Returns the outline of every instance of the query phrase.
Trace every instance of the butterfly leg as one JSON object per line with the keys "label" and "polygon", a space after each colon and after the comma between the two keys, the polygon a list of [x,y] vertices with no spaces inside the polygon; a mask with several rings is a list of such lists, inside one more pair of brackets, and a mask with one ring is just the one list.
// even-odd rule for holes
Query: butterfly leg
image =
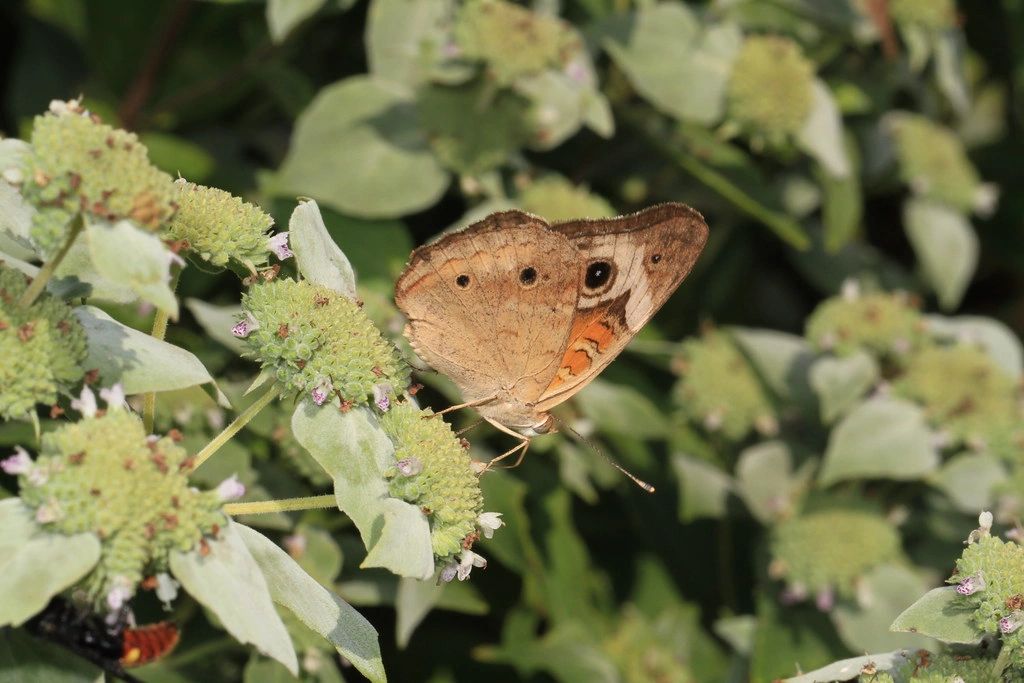
{"label": "butterfly leg", "polygon": [[485,398],[450,406],[442,410],[435,412],[428,416],[424,416],[424,419],[428,419],[446,414],[460,409],[474,407],[488,403],[497,399],[497,395],[493,395]]}
{"label": "butterfly leg", "polygon": [[493,459],[488,463],[486,469],[491,469],[494,464],[518,452],[519,456],[511,468],[519,466],[524,458],[529,446],[531,439],[493,420],[485,418],[487,422],[500,431],[520,440],[519,444]]}

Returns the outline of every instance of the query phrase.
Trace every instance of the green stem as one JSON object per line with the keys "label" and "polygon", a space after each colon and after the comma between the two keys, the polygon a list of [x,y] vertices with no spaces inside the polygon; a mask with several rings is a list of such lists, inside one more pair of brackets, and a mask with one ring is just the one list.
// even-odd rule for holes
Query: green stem
{"label": "green stem", "polygon": [[225,504],[222,509],[231,516],[287,512],[331,508],[337,507],[336,497],[332,494],[275,500]]}
{"label": "green stem", "polygon": [[[146,433],[152,433],[154,428],[156,403],[156,392],[145,393],[143,400],[143,420]],[[151,335],[155,339],[163,341],[168,328],[169,320],[169,313],[162,309],[157,309],[154,320]],[[180,277],[181,269],[176,269],[169,284],[171,291],[175,291]]]}
{"label": "green stem", "polygon": [[226,443],[260,412],[263,408],[280,395],[281,391],[279,387],[274,385],[265,393],[241,413],[219,434],[206,445],[194,458],[193,471],[199,467],[207,460],[222,446]]}
{"label": "green stem", "polygon": [[54,257],[44,264],[36,276],[22,295],[19,301],[21,307],[31,306],[42,292],[58,267],[69,251],[84,226],[84,218],[80,212],[72,220],[71,227],[63,245]]}
{"label": "green stem", "polygon": [[810,247],[810,240],[797,222],[789,216],[766,206],[750,195],[720,172],[709,166],[680,146],[667,140],[665,134],[652,130],[652,124],[646,117],[628,110],[622,110],[622,118],[631,124],[648,142],[660,154],[674,162],[677,166],[720,195],[739,209],[769,227],[782,239],[794,247],[802,250]]}

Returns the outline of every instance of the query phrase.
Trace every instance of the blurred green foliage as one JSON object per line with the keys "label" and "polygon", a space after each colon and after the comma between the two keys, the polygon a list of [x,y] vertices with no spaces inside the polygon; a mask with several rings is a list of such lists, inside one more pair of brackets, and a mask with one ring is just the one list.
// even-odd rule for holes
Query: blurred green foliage
{"label": "blurred green foliage", "polygon": [[[770,681],[856,655],[939,645],[934,638],[888,630],[901,611],[945,581],[981,509],[993,509],[998,524],[1014,525],[1024,508],[1024,439],[1021,410],[1024,261],[1020,87],[1024,82],[1024,3],[935,0],[714,0],[709,2],[369,0],[198,1],[22,0],[0,6],[0,131],[27,140],[51,100],[84,95],[84,105],[112,125],[136,132],[157,169],[258,202],[283,230],[297,195],[318,200],[327,229],[355,267],[366,314],[392,339],[401,338],[391,287],[413,245],[502,208],[519,207],[553,219],[626,213],[663,200],[688,202],[706,215],[712,237],[692,276],[620,359],[558,414],[586,439],[568,434],[539,438],[520,469],[483,476],[485,508],[503,513],[506,528],[479,545],[491,566],[445,588],[359,566],[366,553],[352,522],[336,510],[244,518],[283,543],[309,573],[359,608],[378,630],[391,681]],[[323,493],[330,481],[291,434],[288,409],[273,406],[196,475],[209,487],[235,472],[253,499]],[[177,288],[184,310],[167,339],[195,354],[239,406],[256,369],[228,345],[242,291],[233,275],[189,268]],[[143,681],[291,680],[285,669],[225,636],[214,616],[187,601],[175,611],[184,639],[170,658],[137,671]],[[159,395],[158,429],[180,428],[193,451],[224,425],[224,410],[196,388]],[[52,680],[93,680],[96,673],[9,628],[0,632],[0,672],[34,670]],[[361,680],[322,640],[286,618],[307,681]],[[99,296],[108,314],[146,332],[153,318],[130,279],[128,296]],[[424,372],[422,402],[440,408],[458,399],[444,379]],[[659,488],[652,497],[635,488],[591,452],[599,448]],[[468,435],[478,455],[502,452],[504,438],[481,428]],[[0,444],[27,443],[30,430],[13,422],[0,427]],[[0,252],[27,259],[26,246],[0,231]],[[985,619],[958,628],[991,630],[1003,607],[986,604]],[[955,641],[948,623],[920,632]],[[141,296],[166,309],[169,292]],[[158,608],[143,605],[139,619],[161,619]],[[1019,666],[1021,631],[1007,644]]]}

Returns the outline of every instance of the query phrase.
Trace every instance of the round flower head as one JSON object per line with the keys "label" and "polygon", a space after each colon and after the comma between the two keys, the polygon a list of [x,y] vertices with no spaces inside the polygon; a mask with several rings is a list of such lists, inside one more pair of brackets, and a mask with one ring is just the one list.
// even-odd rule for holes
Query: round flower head
{"label": "round flower head", "polygon": [[985,656],[979,653],[974,656],[966,656],[955,650],[938,653],[932,653],[925,650],[919,650],[907,656],[907,661],[895,670],[896,677],[887,672],[879,672],[875,675],[867,675],[863,671],[858,683],[884,683],[882,676],[887,676],[889,681],[899,681],[903,683],[1001,683],[1016,679],[1004,678],[994,656]]}
{"label": "round flower head", "polygon": [[690,683],[698,680],[691,669],[688,656],[696,651],[697,647],[681,649],[678,644],[699,628],[694,619],[682,617],[672,610],[668,610],[657,619],[651,619],[631,604],[627,604],[615,621],[615,631],[605,639],[601,648],[620,673],[622,683]]}
{"label": "round flower head", "polygon": [[922,343],[924,325],[919,311],[910,304],[905,296],[897,293],[861,294],[857,292],[848,292],[846,296],[833,297],[821,303],[808,319],[805,333],[807,338],[818,350],[831,352],[840,356],[850,355],[859,350],[865,350],[875,355],[897,361]]}
{"label": "round flower head", "polygon": [[389,474],[391,495],[421,507],[429,517],[434,554],[442,564],[463,549],[463,541],[477,533],[478,518],[482,510],[482,494],[469,457],[448,424],[439,418],[423,419],[433,414],[428,410],[420,410],[409,403],[398,403],[380,417],[381,426],[394,443],[396,464]]}
{"label": "round flower head", "polygon": [[1013,426],[1019,421],[1017,385],[984,351],[972,346],[960,346],[927,348],[912,356],[903,375],[894,387],[898,394],[922,403],[930,421],[960,440],[985,439],[990,435]]}
{"label": "round flower head", "polygon": [[[948,581],[955,584],[957,591],[965,602],[973,608],[972,621],[979,630],[992,633],[1000,631],[1000,620],[1023,608],[1021,594],[1024,594],[1024,548],[1015,543],[1006,542],[995,536],[988,536],[966,547],[956,564],[956,572]],[[1014,629],[1013,638],[1020,638],[1024,633]]]}
{"label": "round flower head", "polygon": [[681,378],[674,391],[677,404],[690,420],[703,425],[706,430],[719,433],[731,440],[741,440],[757,427],[770,431],[776,421],[773,407],[758,377],[727,334],[711,329],[699,339],[686,340],[682,347]]}
{"label": "round flower head", "polygon": [[219,189],[202,186],[181,179],[174,183],[179,208],[168,228],[168,235],[174,239],[187,241],[190,250],[215,266],[225,266],[231,260],[245,264],[260,265],[267,262],[271,247],[266,234],[274,220],[258,207]]}
{"label": "round flower head", "polygon": [[591,192],[585,187],[575,185],[560,175],[548,175],[533,182],[521,193],[520,202],[524,210],[544,217],[549,221],[557,221],[583,217],[588,218],[601,218],[615,216],[617,212],[604,198]]}
{"label": "round flower head", "polygon": [[32,152],[28,157],[22,188],[23,196],[38,209],[33,219],[31,236],[45,254],[53,254],[63,241],[71,218],[80,211],[108,220],[129,219],[143,227],[156,230],[169,220],[175,209],[175,193],[171,177],[150,164],[147,151],[135,134],[103,124],[73,101],[53,112],[35,117],[31,139]]}
{"label": "round flower head", "polygon": [[408,370],[395,349],[379,332],[354,301],[331,290],[305,282],[281,278],[254,286],[242,297],[246,325],[244,330],[248,356],[256,358],[264,369],[273,371],[277,379],[289,389],[311,396],[320,405],[336,394],[354,404],[365,404],[375,397],[381,405],[380,395],[374,396],[376,386],[405,387],[408,383]]}
{"label": "round flower head", "polygon": [[[99,537],[102,549],[100,562],[83,583],[82,588],[98,610],[115,609],[131,597],[142,578],[166,570],[168,553],[173,550],[188,551],[227,522],[220,509],[222,497],[217,491],[201,492],[189,486],[186,474],[189,468],[188,454],[169,437],[147,438],[141,419],[127,410],[109,410],[102,416],[85,417],[43,435],[41,450],[31,473],[19,475],[21,500],[36,511],[36,519],[51,531],[70,535],[89,531]],[[45,478],[29,476],[40,471],[46,472]]]}
{"label": "round flower head", "polygon": [[540,72],[548,68],[560,67],[567,57],[582,50],[582,41],[564,22],[554,17],[533,12],[516,4],[502,0],[480,0],[464,4],[457,17],[455,28],[456,43],[464,58],[486,62],[488,72],[499,84],[509,85],[522,76]]}
{"label": "round flower head", "polygon": [[820,606],[830,606],[833,596],[854,597],[856,579],[877,565],[898,559],[901,553],[901,543],[898,533],[882,516],[866,510],[835,508],[812,512],[789,520],[779,525],[774,531],[771,545],[773,564],[789,583],[804,586],[808,592],[818,596]]}
{"label": "round flower head", "polygon": [[788,38],[777,36],[752,36],[747,38],[733,64],[727,91],[729,117],[744,130],[767,139],[771,143],[781,143],[798,133],[810,115],[813,98],[812,86],[814,75],[814,65],[804,56],[800,46]]}
{"label": "round flower head", "polygon": [[962,143],[950,129],[940,125],[921,115],[905,113],[894,113],[887,119],[895,138],[901,178],[919,195],[967,212],[977,210],[984,212],[991,209],[992,193],[981,182],[978,173],[968,157]]}
{"label": "round flower head", "polygon": [[87,354],[86,336],[82,327],[69,306],[47,293],[43,293],[30,307],[24,308],[17,302],[28,285],[24,275],[0,263],[0,368],[0,420],[25,417],[38,403],[53,404],[60,394],[66,393],[81,380],[85,372],[82,366]]}

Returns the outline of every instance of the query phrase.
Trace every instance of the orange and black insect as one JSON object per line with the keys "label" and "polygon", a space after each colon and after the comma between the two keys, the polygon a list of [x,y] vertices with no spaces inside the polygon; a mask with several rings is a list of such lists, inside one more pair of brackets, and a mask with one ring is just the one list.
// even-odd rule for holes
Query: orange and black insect
{"label": "orange and black insect", "polygon": [[122,632],[123,645],[120,663],[125,667],[140,666],[160,659],[168,654],[177,644],[180,638],[180,631],[174,623],[169,621],[164,621],[133,628],[127,628]]}

